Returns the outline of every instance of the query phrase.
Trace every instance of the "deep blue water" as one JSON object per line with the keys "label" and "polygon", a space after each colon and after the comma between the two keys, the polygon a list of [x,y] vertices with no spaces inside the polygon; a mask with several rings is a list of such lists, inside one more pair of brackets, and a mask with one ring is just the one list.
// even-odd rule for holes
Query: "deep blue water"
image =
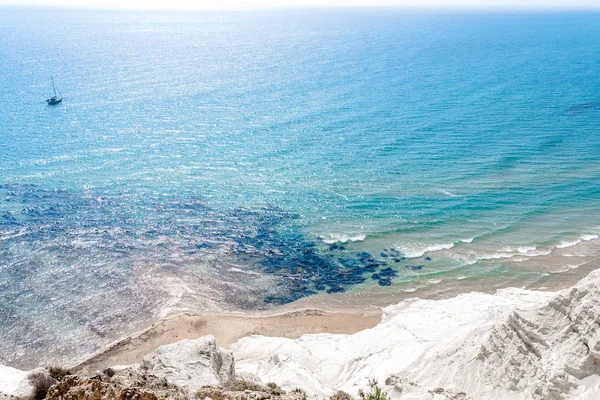
{"label": "deep blue water", "polygon": [[[461,13],[394,10],[332,10],[207,13],[41,11],[0,9],[0,363],[30,367],[41,352],[58,362],[89,353],[161,316],[184,310],[263,309],[314,294],[361,291],[429,295],[450,286],[458,290],[487,289],[511,285],[535,287],[558,281],[600,255],[600,13]],[[43,103],[51,94],[50,75],[54,76],[65,101],[54,108]]]}

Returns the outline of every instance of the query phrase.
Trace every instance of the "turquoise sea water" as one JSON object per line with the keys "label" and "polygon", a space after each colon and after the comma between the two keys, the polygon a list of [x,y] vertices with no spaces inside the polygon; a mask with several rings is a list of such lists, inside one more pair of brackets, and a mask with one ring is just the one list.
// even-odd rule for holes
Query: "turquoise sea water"
{"label": "turquoise sea water", "polygon": [[[161,316],[177,311],[258,310],[329,292],[398,293],[423,297],[446,290],[493,289],[509,285],[536,287],[556,284],[595,264],[600,250],[600,13],[490,13],[388,10],[330,10],[209,13],[94,12],[1,9],[0,18],[0,363],[30,368],[44,353],[48,361],[65,362],[89,353]],[[54,76],[65,101],[54,108],[43,103],[51,94],[50,76]]]}

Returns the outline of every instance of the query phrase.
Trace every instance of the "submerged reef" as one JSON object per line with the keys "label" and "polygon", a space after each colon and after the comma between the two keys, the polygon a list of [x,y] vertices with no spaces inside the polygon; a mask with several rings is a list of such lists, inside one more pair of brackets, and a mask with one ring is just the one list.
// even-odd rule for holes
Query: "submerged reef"
{"label": "submerged reef", "polygon": [[[40,273],[55,273],[58,264],[64,269],[76,269],[79,274],[76,283],[68,283],[68,274],[56,278],[67,287],[80,287],[84,291],[99,284],[129,290],[132,269],[140,270],[139,264],[152,262],[162,266],[162,271],[196,280],[206,278],[196,266],[208,259],[213,260],[211,268],[215,270],[214,279],[230,282],[236,278],[223,265],[241,266],[246,271],[272,276],[277,283],[275,289],[271,283],[266,291],[259,283],[245,282],[252,294],[231,296],[225,299],[246,308],[257,308],[260,304],[285,304],[320,291],[331,293],[343,292],[350,287],[364,282],[375,273],[380,274],[379,285],[388,286],[399,272],[388,267],[404,260],[401,253],[394,249],[382,249],[379,259],[366,252],[353,253],[341,243],[326,245],[317,239],[307,238],[299,225],[297,214],[277,207],[264,207],[252,210],[240,208],[222,210],[207,205],[202,199],[153,196],[108,195],[100,191],[85,190],[49,189],[34,185],[0,185],[0,194],[5,199],[6,209],[0,211],[0,233],[5,241],[0,258],[5,267],[0,273],[0,284],[3,289],[0,316],[10,319],[10,308],[24,293],[40,289],[32,286]],[[21,282],[17,287],[7,288],[7,282]],[[24,251],[35,256],[24,257]]]}

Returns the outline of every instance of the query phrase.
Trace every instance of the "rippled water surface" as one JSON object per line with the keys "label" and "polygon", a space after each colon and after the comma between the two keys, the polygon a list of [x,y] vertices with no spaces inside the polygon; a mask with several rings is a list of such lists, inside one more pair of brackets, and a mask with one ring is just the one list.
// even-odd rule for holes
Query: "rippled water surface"
{"label": "rippled water surface", "polygon": [[[35,365],[40,353],[59,363],[91,353],[124,334],[176,311],[260,310],[317,294],[361,291],[428,295],[446,287],[489,290],[508,285],[536,287],[558,285],[595,266],[600,249],[600,14],[457,13],[392,10],[322,10],[276,12],[190,13],[35,11],[0,9],[0,363],[23,367]],[[51,108],[43,101],[51,95],[50,76],[54,76],[65,101]],[[58,28],[48,35],[49,24]]]}

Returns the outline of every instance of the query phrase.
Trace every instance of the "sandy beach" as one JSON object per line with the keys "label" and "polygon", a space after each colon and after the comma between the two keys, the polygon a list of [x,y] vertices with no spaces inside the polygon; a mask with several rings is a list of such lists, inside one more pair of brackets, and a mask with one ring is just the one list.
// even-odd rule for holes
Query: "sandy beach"
{"label": "sandy beach", "polygon": [[184,314],[171,317],[157,323],[147,329],[123,338],[79,364],[73,367],[72,371],[85,375],[92,374],[96,371],[115,365],[126,365],[140,362],[144,356],[160,346],[184,339],[196,338],[207,335],[214,335],[218,346],[227,347],[241,338],[252,335],[275,337],[296,338],[304,334],[328,333],[351,334],[376,326],[381,320],[381,311],[377,309],[364,311],[338,312],[325,311],[317,309],[305,309],[277,314],[252,316],[219,314],[201,315]]}

